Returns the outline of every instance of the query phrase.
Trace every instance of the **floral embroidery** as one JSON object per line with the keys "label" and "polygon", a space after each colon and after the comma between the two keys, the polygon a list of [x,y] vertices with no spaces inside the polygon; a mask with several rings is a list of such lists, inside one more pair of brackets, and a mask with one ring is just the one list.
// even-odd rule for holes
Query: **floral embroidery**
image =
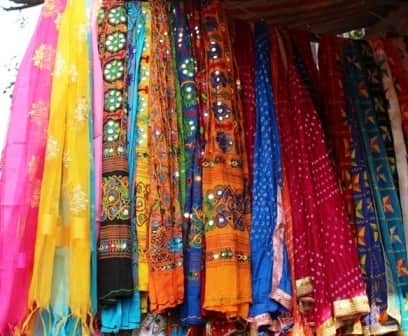
{"label": "floral embroidery", "polygon": [[46,103],[42,101],[38,101],[38,102],[33,103],[31,109],[29,113],[30,118],[38,125],[41,125],[42,123],[46,118],[48,114],[49,109],[49,105]]}
{"label": "floral embroidery", "polygon": [[78,81],[78,70],[76,65],[75,64],[71,64],[70,66],[69,73],[71,83],[74,83]]}
{"label": "floral embroidery", "polygon": [[104,103],[105,105],[105,109],[109,111],[109,112],[113,112],[120,108],[122,105],[123,100],[122,95],[120,90],[114,89],[109,89],[105,94],[105,99]]}
{"label": "floral embroidery", "polygon": [[183,243],[181,238],[177,237],[175,237],[168,240],[167,245],[170,251],[174,253],[181,251],[183,247]]}
{"label": "floral embroidery", "polygon": [[108,15],[108,19],[110,24],[115,25],[117,25],[121,23],[125,23],[127,20],[127,15],[125,7],[121,6],[119,7],[118,7],[111,9]]}
{"label": "floral embroidery", "polygon": [[35,66],[42,70],[47,70],[51,71],[54,64],[55,52],[54,48],[52,46],[44,44],[42,44],[35,50],[33,58],[33,62]]}
{"label": "floral embroidery", "polygon": [[89,105],[87,99],[84,97],[80,97],[76,105],[75,110],[75,120],[79,123],[81,123],[87,120],[88,118],[89,109]]}
{"label": "floral embroidery", "polygon": [[216,136],[216,139],[217,143],[224,153],[231,151],[233,144],[233,143],[232,139],[230,135],[224,132],[218,132]]}
{"label": "floral embroidery", "polygon": [[108,51],[112,52],[116,52],[124,48],[126,44],[126,36],[124,33],[120,32],[115,32],[112,34],[108,35],[105,44]]}
{"label": "floral embroidery", "polygon": [[227,79],[226,75],[222,72],[218,70],[214,71],[210,77],[212,87],[218,89],[227,85]]}
{"label": "floral embroidery", "polygon": [[55,62],[54,73],[55,76],[60,76],[62,75],[65,68],[65,61],[63,57],[59,54],[57,53]]}
{"label": "floral embroidery", "polygon": [[220,101],[216,102],[215,101],[212,105],[212,109],[217,120],[222,121],[225,119],[226,119],[230,118],[231,112],[231,108],[226,104]]}
{"label": "floral embroidery", "polygon": [[56,158],[58,154],[59,150],[59,147],[58,142],[56,138],[52,136],[49,136],[48,138],[46,152],[46,160],[50,160]]}
{"label": "floral embroidery", "polygon": [[249,195],[234,192],[229,186],[218,185],[213,190],[209,190],[205,198],[205,201],[207,205],[208,213],[208,218],[211,218],[205,223],[207,231],[217,228],[223,228],[228,225],[243,232],[246,229],[244,221],[244,217],[250,208],[250,202]]}
{"label": "floral embroidery", "polygon": [[86,210],[88,205],[88,196],[86,192],[84,191],[80,185],[76,185],[73,189],[71,194],[70,205],[70,210],[74,215],[78,215],[80,214]]}
{"label": "floral embroidery", "polygon": [[65,168],[68,168],[69,165],[72,161],[71,156],[69,152],[65,151],[63,154],[63,164]]}
{"label": "floral embroidery", "polygon": [[82,42],[86,40],[87,38],[87,26],[84,22],[77,27],[77,37],[79,42]]}
{"label": "floral embroidery", "polygon": [[190,58],[188,58],[180,65],[181,73],[185,76],[190,77],[188,78],[193,78],[195,74],[195,69],[196,65],[194,59]]}
{"label": "floral embroidery", "polygon": [[112,221],[118,218],[124,220],[129,219],[130,213],[130,202],[128,186],[128,179],[123,177],[119,177],[112,174],[111,176],[103,178],[103,215],[104,219]]}
{"label": "floral embroidery", "polygon": [[115,141],[119,139],[120,131],[120,125],[118,121],[110,120],[108,120],[104,126],[104,140],[110,142]]}
{"label": "floral embroidery", "polygon": [[116,59],[107,63],[104,69],[104,79],[110,82],[117,80],[123,77],[124,73],[124,66],[122,61],[120,60],[116,60]]}
{"label": "floral embroidery", "polygon": [[102,23],[105,16],[105,9],[103,8],[99,8],[97,17],[98,23],[99,24],[101,24]]}

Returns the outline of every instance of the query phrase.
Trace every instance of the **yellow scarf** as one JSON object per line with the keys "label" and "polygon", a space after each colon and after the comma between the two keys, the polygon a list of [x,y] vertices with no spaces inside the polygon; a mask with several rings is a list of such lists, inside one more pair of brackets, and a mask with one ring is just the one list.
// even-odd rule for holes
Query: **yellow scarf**
{"label": "yellow scarf", "polygon": [[82,324],[82,335],[89,334],[86,322],[90,307],[90,161],[91,153],[89,119],[91,106],[90,87],[90,69],[88,45],[88,11],[85,0],[68,0],[66,9],[59,21],[59,37],[53,78],[45,165],[41,190],[34,266],[29,298],[29,306],[37,311],[50,313],[51,319],[45,327],[61,328],[72,317]]}

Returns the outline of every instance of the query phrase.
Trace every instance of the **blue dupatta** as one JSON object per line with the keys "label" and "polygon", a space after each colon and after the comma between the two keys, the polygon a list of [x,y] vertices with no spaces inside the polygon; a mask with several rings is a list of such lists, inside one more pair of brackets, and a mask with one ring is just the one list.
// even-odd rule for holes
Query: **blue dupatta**
{"label": "blue dupatta", "polygon": [[[290,307],[291,299],[291,283],[287,251],[285,247],[283,222],[278,213],[279,209],[279,196],[282,186],[282,175],[280,145],[277,123],[273,101],[270,66],[270,49],[268,29],[266,25],[258,22],[255,26],[255,46],[256,60],[255,73],[256,95],[256,127],[254,153],[253,188],[251,235],[252,302],[250,309],[250,316],[253,317],[258,327],[271,324],[271,314],[287,311]],[[277,288],[273,288],[273,282],[275,278],[279,279],[277,283]]]}

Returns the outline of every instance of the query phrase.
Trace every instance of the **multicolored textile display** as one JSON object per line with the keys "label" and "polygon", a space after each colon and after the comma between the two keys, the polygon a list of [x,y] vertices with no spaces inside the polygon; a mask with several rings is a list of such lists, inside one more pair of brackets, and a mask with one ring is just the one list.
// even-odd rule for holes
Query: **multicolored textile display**
{"label": "multicolored textile display", "polygon": [[408,208],[408,50],[406,37],[358,41],[332,36],[321,36],[316,55],[316,37],[309,32],[272,27],[263,21],[246,22],[229,15],[221,0],[134,0],[46,0],[38,24],[19,71],[13,98],[12,113],[0,170],[0,336],[141,335],[204,336],[213,335],[287,335],[296,336],[381,335],[393,332],[408,333],[408,273],[407,264]]}

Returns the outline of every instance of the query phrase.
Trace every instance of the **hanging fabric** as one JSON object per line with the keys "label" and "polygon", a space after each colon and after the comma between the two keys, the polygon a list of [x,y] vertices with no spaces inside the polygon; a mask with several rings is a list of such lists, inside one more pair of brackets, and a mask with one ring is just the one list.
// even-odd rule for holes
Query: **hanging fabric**
{"label": "hanging fabric", "polygon": [[[251,245],[252,299],[250,314],[257,327],[273,327],[272,316],[276,318],[280,313],[288,311],[291,307],[291,286],[290,273],[287,252],[284,239],[285,235],[281,201],[282,195],[282,169],[280,159],[280,146],[272,92],[270,69],[270,57],[268,28],[265,24],[259,23],[255,25],[255,52],[256,60],[255,73],[256,101],[256,125],[254,151],[254,175],[252,195]],[[282,332],[280,329],[273,332]]]}
{"label": "hanging fabric", "polygon": [[175,63],[180,95],[179,93],[182,113],[182,125],[184,148],[179,149],[184,153],[183,158],[185,162],[185,195],[183,205],[184,212],[183,237],[185,247],[184,252],[184,269],[185,287],[184,302],[181,309],[181,319],[182,325],[187,326],[204,323],[201,313],[202,251],[203,245],[202,198],[201,163],[201,142],[199,116],[199,108],[196,83],[196,63],[192,52],[191,31],[188,24],[184,4],[178,1],[172,1],[170,10],[171,24],[173,40],[173,48],[175,55]]}
{"label": "hanging fabric", "polygon": [[250,203],[248,188],[248,172],[242,128],[241,129],[242,112],[234,78],[234,66],[226,20],[220,1],[209,1],[202,9],[203,42],[206,53],[207,87],[203,93],[206,97],[207,108],[203,113],[203,127],[205,146],[203,162],[203,209],[204,213],[206,254],[205,261],[205,287],[203,309],[223,313],[228,317],[247,317],[249,304],[251,300],[250,251],[249,245]]}
{"label": "hanging fabric", "polygon": [[39,202],[45,155],[46,137],[49,116],[52,76],[55,60],[55,50],[57,46],[57,35],[56,18],[63,12],[66,0],[56,1],[46,1],[43,7],[35,30],[21,64],[17,77],[14,90],[5,148],[3,149],[0,183],[0,296],[2,302],[0,306],[0,335],[4,334],[20,324],[27,312],[27,302],[33,264]]}
{"label": "hanging fabric", "polygon": [[248,159],[249,181],[249,187],[252,192],[252,190],[254,151],[256,107],[255,96],[255,54],[254,45],[255,47],[253,32],[250,24],[243,21],[237,21],[234,23],[233,40],[233,49],[235,52],[239,76],[239,82],[238,89],[240,89],[243,107],[243,121],[246,151]]}
{"label": "hanging fabric", "polygon": [[[287,169],[285,169],[283,157],[281,152],[282,176],[283,183],[282,192],[283,218],[284,218],[286,244],[288,251],[288,257],[290,265],[292,292],[292,307],[291,311],[293,319],[293,327],[290,332],[291,332],[293,336],[312,336],[312,330],[305,320],[300,310],[301,310],[302,302],[298,302],[299,297],[306,293],[297,290],[295,272],[295,261],[294,232],[290,192],[287,175]],[[286,66],[282,57],[283,55],[277,47],[271,49],[271,60],[272,80],[275,104],[275,111],[279,107],[278,104],[286,104],[286,99],[283,95],[287,93],[282,85],[279,85],[284,78],[286,78]],[[274,32],[274,28],[269,28],[271,46],[279,46],[279,36]]]}
{"label": "hanging fabric", "polygon": [[384,261],[378,223],[376,216],[371,190],[369,186],[368,173],[360,137],[349,121],[346,106],[346,99],[344,89],[342,47],[341,40],[335,37],[323,37],[319,47],[319,66],[321,82],[322,110],[324,116],[328,142],[331,146],[333,152],[332,155],[341,191],[346,204],[346,208],[349,219],[352,224],[359,255],[360,265],[365,282],[370,305],[370,313],[365,319],[365,323],[372,329],[381,322],[386,321],[387,299],[387,293]]}
{"label": "hanging fabric", "polygon": [[151,7],[147,1],[142,4],[142,12],[144,19],[144,37],[143,46],[140,63],[138,90],[138,108],[136,120],[136,133],[137,135],[135,151],[137,164],[135,170],[135,193],[136,197],[135,206],[136,232],[137,241],[138,281],[138,288],[141,293],[141,305],[144,312],[147,310],[148,268],[147,252],[148,246],[148,225],[149,212],[147,206],[150,183],[149,169],[150,165],[150,151],[148,145],[149,130],[148,129],[149,118],[148,113],[150,85],[149,78],[150,74],[151,38]]}
{"label": "hanging fabric", "polygon": [[155,148],[151,153],[149,173],[150,177],[150,191],[148,197],[148,212],[150,217],[148,221],[149,243],[148,251],[149,265],[149,289],[150,309],[154,312],[161,312],[168,308],[174,307],[182,303],[184,296],[182,218],[180,207],[179,163],[178,156],[179,145],[177,136],[178,132],[178,122],[176,110],[175,85],[175,76],[170,41],[166,0],[157,0],[151,2],[152,8],[152,30],[150,76],[150,95],[155,98],[149,101],[148,109],[149,117],[149,135],[148,142],[149,148]]}
{"label": "hanging fabric", "polygon": [[[272,67],[286,72],[286,78],[278,83],[277,109],[283,152],[283,159],[290,190],[294,234],[295,256],[295,267],[298,296],[309,296],[314,304],[313,310],[304,313],[306,320],[315,325],[317,335],[336,335],[336,327],[334,317],[338,320],[354,319],[358,316],[368,312],[369,308],[358,263],[357,254],[350,228],[329,158],[321,126],[311,99],[300,79],[295,67],[291,45],[287,37],[274,30],[276,44],[271,48],[280,48],[281,64]],[[279,58],[271,60],[279,63]],[[324,288],[330,288],[329,292]]]}
{"label": "hanging fabric", "polygon": [[[88,26],[89,8],[80,0],[69,1],[60,21],[58,44],[56,54],[56,62],[53,74],[47,144],[43,178],[41,189],[33,275],[30,288],[29,307],[33,310],[27,320],[27,328],[31,327],[30,322],[37,318],[42,319],[41,332],[56,335],[76,335],[80,333],[85,335],[89,334],[90,292],[90,266],[91,248],[90,235],[91,229],[90,225],[92,217],[90,213],[90,158],[92,154],[91,139],[92,134],[89,121],[92,111],[90,74],[89,35]],[[74,31],[73,26],[81,28]]]}
{"label": "hanging fabric", "polygon": [[[132,258],[132,264],[133,278],[135,281],[134,290],[130,298],[119,298],[118,302],[111,306],[102,308],[101,315],[101,331],[104,333],[116,333],[122,330],[131,330],[139,328],[141,320],[140,303],[140,295],[138,290],[137,281],[138,272],[137,263],[137,245],[135,209],[136,204],[135,179],[135,172],[137,165],[137,160],[135,148],[138,136],[136,124],[138,101],[139,67],[144,38],[144,20],[140,3],[131,2],[126,4],[128,19],[127,43],[128,47],[128,79],[127,83],[128,99],[127,105],[128,111],[128,139],[129,171],[129,189],[131,209]],[[118,47],[125,42],[125,34],[117,34],[110,43],[117,43]],[[114,103],[114,100],[110,100],[109,103]]]}
{"label": "hanging fabric", "polygon": [[[393,73],[393,76],[398,96],[401,112],[402,127],[404,132],[405,143],[408,148],[408,40],[405,38],[399,38],[394,40],[394,44],[397,48],[399,52],[399,57],[395,57],[394,55],[390,55],[390,66]],[[387,47],[388,52],[392,51],[391,46]]]}
{"label": "hanging fabric", "polygon": [[132,250],[130,216],[130,206],[127,151],[127,89],[126,85],[127,77],[127,60],[128,54],[126,42],[126,35],[128,30],[127,11],[124,0],[104,1],[101,8],[102,13],[99,28],[100,54],[104,79],[104,111],[103,130],[104,134],[103,143],[103,190],[102,194],[103,210],[103,221],[100,228],[98,247],[98,282],[99,300],[102,305],[115,304],[120,297],[130,296],[134,288],[132,273]]}
{"label": "hanging fabric", "polygon": [[98,260],[98,255],[97,244],[102,217],[102,166],[103,120],[103,104],[104,100],[103,93],[103,78],[101,65],[98,48],[98,14],[100,7],[99,1],[91,3],[91,16],[90,25],[92,61],[92,71],[90,74],[90,79],[92,83],[92,96],[93,118],[90,119],[93,142],[93,155],[91,163],[91,287],[92,315],[96,315],[98,308],[98,286],[97,288],[98,276],[97,268]]}
{"label": "hanging fabric", "polygon": [[357,120],[365,154],[367,158],[370,183],[372,187],[377,217],[379,221],[382,240],[384,245],[386,262],[392,273],[392,279],[387,276],[388,286],[393,286],[392,282],[395,282],[396,292],[394,298],[397,302],[399,310],[392,312],[388,309],[389,314],[400,323],[400,313],[402,319],[401,323],[402,329],[406,330],[406,309],[404,303],[406,278],[408,274],[406,270],[406,258],[405,241],[401,219],[401,212],[398,199],[388,161],[383,140],[377,125],[373,103],[370,98],[365,76],[362,70],[361,60],[362,46],[355,42],[350,42],[344,46],[346,94],[352,101],[352,117]]}
{"label": "hanging fabric", "polygon": [[408,240],[408,164],[407,145],[404,141],[404,133],[402,119],[403,111],[408,109],[408,81],[406,81],[397,49],[391,41],[386,41],[378,40],[370,43],[374,50],[376,58],[377,64],[381,67],[381,71],[384,87],[388,96],[389,106],[388,111],[391,122],[396,158],[399,188],[399,193],[404,226],[405,240],[407,244]]}
{"label": "hanging fabric", "polygon": [[399,197],[398,182],[398,177],[397,173],[394,146],[391,130],[390,120],[388,114],[388,102],[386,98],[379,66],[375,62],[372,50],[367,41],[362,42],[363,47],[362,58],[362,65],[366,75],[369,93],[372,98],[378,126],[383,139],[387,155],[388,162],[393,178],[397,193]]}

